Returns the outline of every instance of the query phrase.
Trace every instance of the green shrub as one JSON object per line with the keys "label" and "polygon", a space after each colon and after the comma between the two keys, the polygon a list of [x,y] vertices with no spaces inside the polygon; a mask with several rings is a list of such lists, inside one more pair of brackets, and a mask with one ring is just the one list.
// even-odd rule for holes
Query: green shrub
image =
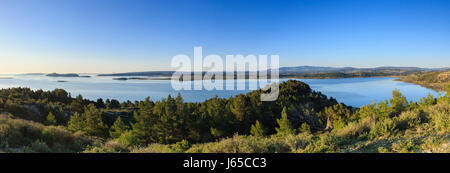
{"label": "green shrub", "polygon": [[[276,148],[278,149],[273,151],[284,152],[293,152],[295,153],[302,152],[309,143],[310,140],[311,142],[312,136],[310,133],[300,133],[302,134],[294,135],[290,135],[286,136],[283,138],[276,137],[279,141],[275,143],[276,142],[272,142],[274,143],[270,146],[283,146],[278,148]],[[272,141],[276,141],[273,139],[272,139]],[[285,151],[288,149],[289,149],[289,151]]]}
{"label": "green shrub", "polygon": [[450,104],[439,103],[435,105],[434,105],[432,109],[430,109],[426,112],[430,118],[432,123],[433,124],[436,131],[449,132],[450,130]]}
{"label": "green shrub", "polygon": [[374,123],[375,122],[374,118],[370,117],[368,117],[356,122],[352,122],[350,123],[346,126],[340,129],[332,131],[339,137],[341,137],[347,139],[356,137],[363,133],[368,132],[369,132],[371,127]]}
{"label": "green shrub", "polygon": [[36,141],[32,143],[29,149],[31,150],[30,152],[44,153],[48,153],[52,152],[52,151],[46,143],[42,141],[38,140],[36,140]]}
{"label": "green shrub", "polygon": [[266,147],[267,143],[261,138],[252,136],[245,136],[235,135],[232,137],[223,139],[217,142],[193,145],[187,152],[194,153],[263,153],[268,151],[268,147]]}
{"label": "green shrub", "polygon": [[261,137],[265,135],[265,131],[263,127],[262,126],[259,121],[258,122],[257,120],[255,124],[251,126],[250,134],[254,136],[258,136]]}
{"label": "green shrub", "polygon": [[403,112],[397,117],[395,117],[396,125],[396,127],[400,130],[406,130],[406,129],[418,126],[421,122],[422,120],[420,111],[416,110],[412,110],[414,111],[409,111]]}
{"label": "green shrub", "polygon": [[378,153],[389,153],[389,150],[388,149],[383,147],[380,147],[377,149]]}
{"label": "green shrub", "polygon": [[405,153],[415,152],[419,150],[420,148],[420,146],[416,145],[414,141],[412,140],[409,140],[405,141],[400,141],[396,143],[393,144],[392,149],[394,152]]}
{"label": "green shrub", "polygon": [[395,132],[395,128],[396,126],[393,120],[388,118],[380,122],[377,122],[374,127],[373,127],[369,133],[370,138],[372,139],[377,138],[383,136],[388,136]]}
{"label": "green shrub", "polygon": [[301,133],[311,133],[311,127],[306,123],[302,123],[302,124],[299,129],[298,131]]}
{"label": "green shrub", "polygon": [[309,153],[324,153],[335,152],[339,152],[341,151],[339,147],[341,140],[340,138],[332,134],[328,134],[326,135],[316,136],[316,139],[307,146],[306,147],[304,151],[304,152]]}
{"label": "green shrub", "polygon": [[135,146],[139,144],[137,137],[135,136],[131,130],[129,130],[121,134],[117,140],[122,145],[126,147]]}
{"label": "green shrub", "polygon": [[46,151],[43,143],[54,152],[74,152],[82,150],[82,144],[89,142],[90,140],[83,136],[73,134],[61,126],[45,126],[39,123],[34,122],[26,120],[18,119],[12,119],[10,116],[0,115],[0,140],[8,144],[8,147],[15,148],[30,146],[29,150],[34,151],[33,146],[41,150],[35,150],[38,152],[42,152]]}
{"label": "green shrub", "polygon": [[230,138],[226,138],[219,141],[215,142],[200,144],[195,144],[189,149],[185,152],[194,153],[280,153],[295,152],[303,149],[307,145],[309,140],[312,135],[304,133],[305,134],[293,135],[292,134],[283,136],[275,135],[268,137],[261,137],[249,136],[235,135]]}
{"label": "green shrub", "polygon": [[187,140],[183,140],[181,141],[176,143],[172,145],[172,149],[177,152],[183,152],[187,150],[191,147],[191,145]]}
{"label": "green shrub", "polygon": [[131,150],[131,153],[173,153],[177,152],[173,150],[169,145],[157,144],[150,144],[149,146],[145,147],[136,147]]}

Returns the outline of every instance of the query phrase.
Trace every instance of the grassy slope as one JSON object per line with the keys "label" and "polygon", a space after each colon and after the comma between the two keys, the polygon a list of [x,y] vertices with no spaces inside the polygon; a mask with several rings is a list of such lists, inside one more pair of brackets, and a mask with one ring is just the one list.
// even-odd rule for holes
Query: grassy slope
{"label": "grassy slope", "polygon": [[48,126],[32,121],[20,119],[8,114],[2,113],[0,116],[0,152],[27,152],[25,153],[36,152],[40,153],[47,152],[56,152],[58,153],[63,152],[65,153],[78,152],[82,151],[85,146],[90,144],[93,142],[93,138],[87,137],[80,133],[72,133],[62,126]]}
{"label": "grassy slope", "polygon": [[403,77],[402,77],[398,80],[416,84],[429,88],[439,91],[444,91],[445,87],[445,86],[450,85],[450,71],[444,71],[440,72],[430,72],[416,73]]}
{"label": "grassy slope", "polygon": [[[20,119],[16,119],[9,115],[0,115],[0,142],[0,152],[93,152],[97,153],[114,152],[153,153],[172,153],[177,152],[200,153],[300,153],[333,152],[367,153],[388,152],[439,152],[450,153],[450,98],[440,97],[437,103],[429,105],[417,105],[403,112],[399,116],[383,119],[376,119],[368,117],[352,122],[341,128],[330,131],[306,132],[283,136],[275,135],[260,137],[245,135],[236,135],[213,142],[194,144],[180,142],[172,145],[154,144],[144,147],[126,146],[118,140],[103,142],[75,133],[71,133],[61,126],[47,126],[34,122]],[[384,122],[393,122],[393,128],[387,130],[383,127]],[[382,128],[382,133],[372,134]],[[3,141],[10,141],[8,144]]]}
{"label": "grassy slope", "polygon": [[[424,103],[414,104],[397,116],[383,119],[376,118],[377,114],[374,114],[375,117],[368,117],[352,122],[341,128],[326,132],[318,132],[314,133],[306,132],[284,136],[273,135],[264,137],[259,137],[243,135],[237,135],[214,142],[199,144],[187,145],[183,148],[178,144],[170,145],[152,144],[146,147],[131,148],[129,152],[146,153],[164,152],[213,153],[300,153],[333,152],[368,153],[398,152],[403,153],[411,152],[420,153],[438,152],[441,153],[450,153],[450,98],[444,96],[436,100],[438,101],[432,104]],[[113,151],[110,148],[105,150]]]}

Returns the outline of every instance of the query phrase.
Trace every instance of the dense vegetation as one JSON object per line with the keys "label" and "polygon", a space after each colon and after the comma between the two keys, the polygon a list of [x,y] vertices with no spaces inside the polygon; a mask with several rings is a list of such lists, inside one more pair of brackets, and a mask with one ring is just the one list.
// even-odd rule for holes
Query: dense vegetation
{"label": "dense vegetation", "polygon": [[261,102],[259,96],[264,91],[258,90],[226,99],[215,97],[200,103],[185,103],[180,95],[176,97],[169,96],[165,99],[154,102],[148,98],[143,101],[128,101],[120,103],[116,100],[101,100],[94,101],[83,99],[81,95],[73,98],[65,90],[57,89],[52,91],[32,90],[25,88],[13,88],[0,90],[0,131],[0,151],[9,152],[427,152],[449,152],[450,112],[450,99],[448,95],[437,98],[429,96],[416,103],[410,102],[398,91],[393,91],[393,98],[385,102],[375,103],[358,108],[353,108],[339,103],[334,99],[312,90],[306,83],[290,80],[280,84],[280,96],[276,102]]}
{"label": "dense vegetation", "polygon": [[433,89],[440,91],[444,91],[446,86],[450,85],[450,71],[443,71],[439,72],[424,72],[416,73],[400,78],[399,80],[416,84]]}

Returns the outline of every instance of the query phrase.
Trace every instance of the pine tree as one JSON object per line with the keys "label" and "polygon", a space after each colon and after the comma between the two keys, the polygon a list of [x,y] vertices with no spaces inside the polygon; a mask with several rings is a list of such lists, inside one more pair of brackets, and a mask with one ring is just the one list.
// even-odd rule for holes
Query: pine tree
{"label": "pine tree", "polygon": [[107,107],[110,109],[117,109],[121,107],[120,102],[118,100],[112,99],[110,102],[109,106]]}
{"label": "pine tree", "polygon": [[156,121],[154,116],[153,115],[152,111],[154,104],[151,100],[147,97],[144,102],[140,103],[139,106],[139,110],[135,112],[134,113],[134,117],[135,123],[132,124],[132,134],[133,134],[137,137],[137,142],[143,144],[147,144],[151,142],[155,142],[154,132],[153,127]]}
{"label": "pine tree", "polygon": [[46,123],[49,125],[56,125],[57,123],[56,118],[53,114],[52,112],[49,112],[48,116],[46,118]]}
{"label": "pine tree", "polygon": [[96,107],[101,108],[106,108],[106,106],[103,100],[104,99],[99,98],[98,100],[97,98]]}
{"label": "pine tree", "polygon": [[397,115],[405,109],[408,105],[408,103],[406,99],[403,95],[399,90],[395,89],[392,93],[392,99],[390,99],[390,101],[392,108],[393,112]]}
{"label": "pine tree", "polygon": [[80,114],[76,112],[75,114],[71,116],[70,121],[68,123],[68,129],[75,132],[76,131],[84,131],[85,127],[85,122],[82,116],[78,115]]}
{"label": "pine tree", "polygon": [[80,112],[80,114],[83,110],[83,97],[80,95],[78,95],[75,100],[73,100],[69,106],[70,110],[74,112]]}
{"label": "pine tree", "polygon": [[117,138],[123,133],[129,129],[129,127],[121,120],[120,115],[116,120],[114,124],[111,127],[109,133],[111,138]]}
{"label": "pine tree", "polygon": [[162,99],[162,101],[156,103],[153,110],[153,114],[158,117],[157,121],[155,124],[155,132],[158,138],[157,142],[162,143],[169,143],[180,140],[179,130],[179,117],[177,114],[177,107],[175,99],[174,99],[169,95],[167,99]]}
{"label": "pine tree", "polygon": [[106,109],[111,109],[111,103],[110,99],[106,99],[105,103]]}
{"label": "pine tree", "polygon": [[184,139],[188,136],[187,121],[187,117],[185,117],[189,114],[187,113],[186,112],[184,100],[181,95],[179,92],[175,100],[176,107],[177,111],[176,110],[177,118],[177,122],[178,126],[175,128],[176,132],[177,138]]}
{"label": "pine tree", "polygon": [[241,94],[239,95],[238,95],[231,101],[230,110],[235,116],[237,120],[241,121],[241,122],[245,120],[247,111],[246,100],[245,96]]}
{"label": "pine tree", "polygon": [[4,102],[2,98],[0,98],[0,108],[4,108]]}
{"label": "pine tree", "polygon": [[250,131],[251,135],[255,136],[260,137],[264,136],[265,132],[259,121],[255,121],[257,122],[255,124],[251,126],[251,130]]}
{"label": "pine tree", "polygon": [[102,114],[93,104],[89,104],[85,109],[83,115],[82,115],[85,120],[86,125],[84,131],[89,135],[99,136],[104,137],[106,134],[107,127],[103,122],[101,115]]}
{"label": "pine tree", "polygon": [[291,134],[295,134],[295,130],[294,130],[290,121],[288,120],[287,115],[287,110],[285,106],[282,111],[281,118],[276,120],[279,126],[279,128],[276,128],[277,134],[281,136],[283,136]]}
{"label": "pine tree", "polygon": [[234,116],[235,122],[236,120],[233,132],[242,133],[240,134],[248,133],[249,129],[249,128],[253,122],[255,122],[250,119],[250,114],[251,114],[249,110],[251,107],[248,103],[246,95],[240,94],[233,99],[230,99],[229,103],[228,101],[229,110]]}
{"label": "pine tree", "polygon": [[309,125],[306,123],[302,123],[299,129],[300,132],[303,133],[311,133],[311,129]]}

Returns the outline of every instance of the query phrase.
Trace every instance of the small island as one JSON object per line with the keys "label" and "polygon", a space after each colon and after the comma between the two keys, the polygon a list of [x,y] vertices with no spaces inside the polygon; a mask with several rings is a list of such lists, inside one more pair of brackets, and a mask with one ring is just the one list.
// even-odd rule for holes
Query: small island
{"label": "small island", "polygon": [[52,74],[48,74],[45,76],[52,77],[79,77],[79,75],[77,74],[71,73],[65,74],[51,73]]}
{"label": "small island", "polygon": [[77,74],[73,73],[62,74],[54,73],[49,73],[51,74],[47,74],[46,76],[51,77],[81,77],[88,78],[92,76],[81,76]]}
{"label": "small island", "polygon": [[26,73],[22,75],[37,75],[35,76],[42,75],[46,75],[43,73]]}
{"label": "small island", "polygon": [[113,80],[123,80],[121,81],[130,80],[168,80],[172,79],[168,77],[159,78],[143,77],[119,77],[117,78],[113,78]]}

